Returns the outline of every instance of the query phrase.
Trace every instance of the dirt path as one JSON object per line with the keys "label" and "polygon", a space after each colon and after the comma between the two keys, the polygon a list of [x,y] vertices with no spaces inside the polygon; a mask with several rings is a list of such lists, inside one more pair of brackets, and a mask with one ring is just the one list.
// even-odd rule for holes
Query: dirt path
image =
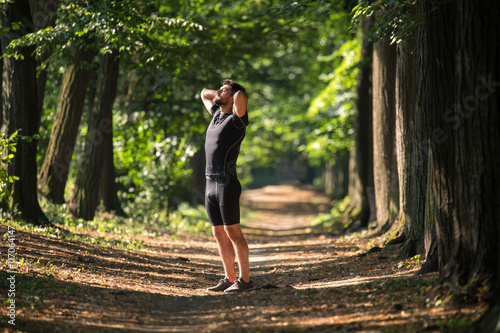
{"label": "dirt path", "polygon": [[[18,242],[17,252],[28,264],[22,266],[18,275],[19,295],[15,329],[31,332],[296,332],[304,331],[325,332],[416,332],[422,330],[429,332],[445,331],[451,319],[459,323],[479,317],[485,306],[471,305],[458,309],[443,305],[436,306],[436,300],[429,298],[435,276],[412,277],[418,266],[415,262],[407,262],[402,267],[395,259],[398,249],[380,251],[372,255],[362,256],[371,246],[369,238],[341,238],[322,233],[309,225],[311,220],[328,200],[311,189],[286,186],[273,186],[244,193],[243,202],[252,209],[256,219],[245,224],[244,231],[250,246],[251,273],[257,290],[238,294],[210,293],[204,289],[218,280],[223,272],[214,240],[210,237],[182,237],[177,240],[142,238],[151,249],[147,251],[131,251],[109,248],[21,231],[16,234]],[[4,256],[1,281],[2,289],[6,283]],[[4,306],[0,312],[6,319],[7,311]],[[6,253],[5,239],[1,251]],[[6,298],[3,291],[0,302]]]}

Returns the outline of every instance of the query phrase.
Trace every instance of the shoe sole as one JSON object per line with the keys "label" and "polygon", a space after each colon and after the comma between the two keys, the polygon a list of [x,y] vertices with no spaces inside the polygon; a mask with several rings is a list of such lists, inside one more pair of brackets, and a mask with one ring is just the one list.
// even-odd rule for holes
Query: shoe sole
{"label": "shoe sole", "polygon": [[245,292],[255,290],[255,289],[253,286],[252,288],[241,290],[224,290],[224,292],[228,293],[232,293]]}

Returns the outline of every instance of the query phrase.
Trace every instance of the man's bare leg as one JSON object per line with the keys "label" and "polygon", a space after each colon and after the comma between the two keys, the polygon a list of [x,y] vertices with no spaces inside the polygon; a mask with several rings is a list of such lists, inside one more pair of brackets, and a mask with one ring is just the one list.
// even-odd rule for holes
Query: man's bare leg
{"label": "man's bare leg", "polygon": [[222,260],[225,273],[225,275],[231,283],[235,282],[236,278],[235,265],[234,267],[235,259],[235,253],[232,241],[228,237],[228,236],[223,225],[213,227],[213,233],[218,245],[219,252]]}
{"label": "man's bare leg", "polygon": [[225,232],[228,238],[234,247],[238,261],[239,273],[240,278],[247,283],[250,281],[249,274],[249,250],[248,245],[241,231],[240,224],[235,224],[233,225],[224,226]]}

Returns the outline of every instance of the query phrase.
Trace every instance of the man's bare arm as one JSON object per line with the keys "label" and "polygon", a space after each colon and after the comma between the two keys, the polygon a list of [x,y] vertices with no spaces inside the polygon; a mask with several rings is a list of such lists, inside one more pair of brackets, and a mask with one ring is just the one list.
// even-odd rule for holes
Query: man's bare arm
{"label": "man's bare arm", "polygon": [[240,90],[236,92],[233,96],[233,113],[237,115],[238,117],[242,117],[246,114],[247,110],[247,108],[248,98],[244,92]]}
{"label": "man's bare arm", "polygon": [[212,108],[214,104],[213,99],[214,99],[216,95],[216,91],[215,90],[207,89],[203,89],[201,93],[201,98],[205,107],[210,114],[212,114],[211,112],[211,108]]}

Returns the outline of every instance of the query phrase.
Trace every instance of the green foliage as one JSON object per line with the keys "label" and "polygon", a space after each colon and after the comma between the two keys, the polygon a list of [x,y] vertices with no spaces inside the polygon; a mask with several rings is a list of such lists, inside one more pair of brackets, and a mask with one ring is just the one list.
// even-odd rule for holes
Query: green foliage
{"label": "green foliage", "polygon": [[452,318],[448,319],[448,321],[444,320],[440,320],[439,323],[440,329],[441,331],[458,332],[464,332],[466,328],[473,324],[474,320],[468,318],[463,315],[459,315],[459,316]]}
{"label": "green foliage", "polygon": [[[87,243],[132,250],[139,250],[146,249],[145,242],[131,239],[131,236],[140,236],[145,235],[152,236],[156,236],[156,233],[148,231],[144,225],[131,219],[120,218],[112,215],[98,214],[93,221],[86,221],[82,219],[76,219],[69,214],[65,205],[56,205],[51,203],[47,200],[42,198],[41,205],[52,225],[40,227],[31,225],[22,220],[10,221],[0,220],[1,224],[9,225],[17,229],[30,231],[49,236],[59,237],[64,239],[87,242]],[[103,234],[106,233],[114,234],[115,238],[109,238]],[[93,231],[99,232],[97,236],[91,233]]]}
{"label": "green foliage", "polygon": [[[94,2],[65,0],[60,2],[57,12],[46,14],[56,20],[54,26],[43,28],[14,41],[9,47],[12,56],[19,46],[36,45],[36,54],[42,67],[48,71],[48,77],[37,161],[42,161],[54,117],[54,108],[59,92],[60,78],[67,63],[75,62],[77,53],[90,46],[98,53],[106,53],[113,49],[120,51],[120,79],[113,117],[114,155],[120,199],[124,209],[131,218],[149,227],[178,228],[181,204],[192,199],[190,184],[192,172],[191,157],[203,149],[204,132],[210,120],[198,95],[202,88],[217,88],[223,79],[232,78],[242,82],[248,90],[250,125],[240,153],[239,172],[243,184],[248,183],[251,168],[258,166],[276,166],[282,159],[309,158],[316,164],[327,159],[332,150],[348,147],[349,127],[349,112],[340,112],[331,120],[329,114],[332,108],[350,108],[348,80],[354,74],[355,66],[349,67],[350,49],[358,42],[348,43],[352,36],[347,30],[348,18],[341,1],[287,1],[269,6],[269,2],[227,1],[166,0],[137,2],[110,0]],[[69,177],[74,179],[82,151],[82,145],[76,147]],[[313,99],[325,101],[327,108],[309,112]],[[82,223],[60,215],[53,215],[64,225]],[[312,148],[316,140],[328,148],[323,154]],[[85,109],[80,132],[80,144],[86,133]]]}
{"label": "green foliage", "polygon": [[390,39],[391,43],[398,43],[404,40],[411,40],[414,32],[417,27],[423,23],[422,15],[416,11],[416,0],[362,0],[352,11],[352,25],[358,25],[370,16],[375,16],[375,23],[370,29],[369,36],[371,40],[376,41],[382,38],[386,37]]}
{"label": "green foliage", "polygon": [[417,267],[420,267],[422,264],[420,260],[420,255],[415,255],[415,256],[411,258],[404,261],[402,261],[398,264],[398,268],[401,269],[401,268],[410,269]]}
{"label": "green foliage", "polygon": [[[107,247],[113,247],[126,250],[147,250],[148,246],[140,238],[144,236],[156,238],[180,233],[191,234],[202,234],[207,235],[211,233],[211,226],[204,206],[191,206],[186,203],[182,203],[177,210],[173,211],[167,216],[165,212],[155,216],[156,220],[140,220],[131,217],[125,218],[106,213],[98,213],[92,221],[74,218],[69,214],[65,205],[56,205],[42,197],[41,205],[52,224],[51,226],[37,227],[22,221],[10,221],[0,220],[0,224],[9,225],[17,229],[30,231],[49,236],[53,236],[68,240],[79,241]],[[50,262],[44,265],[50,268]],[[39,261],[31,264],[40,265]],[[153,218],[148,215],[146,217]]]}
{"label": "green foliage", "polygon": [[345,211],[349,205],[350,201],[350,197],[346,196],[341,200],[337,201],[334,206],[328,212],[319,214],[313,219],[312,224],[314,225],[321,226],[328,229],[329,232],[342,230],[342,228],[347,228],[349,224],[343,225],[342,219]]}
{"label": "green foliage", "polygon": [[345,40],[350,39],[346,27],[348,21],[345,12],[333,3],[316,2],[300,1],[295,4],[291,1],[278,8],[271,8],[269,15],[274,16],[278,12],[288,14],[279,17],[278,21],[283,23],[284,36],[279,40],[269,42],[271,48],[254,60],[253,69],[260,75],[251,79],[254,83],[252,88],[257,89],[258,94],[250,95],[249,103],[251,122],[247,132],[247,136],[242,146],[242,159],[244,165],[263,167],[276,166],[282,159],[304,159],[312,157],[305,150],[324,114],[315,116],[307,112],[315,96],[326,87],[331,79],[332,67],[338,64],[334,55],[339,55],[338,50]]}
{"label": "green foliage", "polygon": [[311,131],[307,137],[306,144],[300,148],[306,153],[311,163],[320,164],[331,161],[333,156],[340,150],[348,150],[350,146],[352,131],[352,117],[354,112],[356,81],[357,76],[360,50],[360,42],[358,37],[354,39],[346,42],[337,51],[332,54],[331,58],[339,63],[332,73],[325,75],[325,79],[329,81],[328,85],[313,101],[310,106],[306,115],[308,124]]}
{"label": "green foliage", "polygon": [[152,62],[168,67],[177,65],[172,58],[179,55],[177,49],[185,47],[187,43],[182,34],[191,29],[202,30],[202,25],[177,17],[168,17],[161,15],[155,6],[155,2],[149,1],[139,3],[132,0],[109,0],[88,2],[83,0],[75,1],[61,1],[57,13],[53,12],[47,14],[56,17],[55,25],[44,28],[12,41],[7,50],[6,55],[18,57],[19,47],[36,45],[36,56],[40,59],[44,59],[42,67],[61,58],[74,60],[76,50],[85,47],[93,48],[101,54],[117,50],[121,53],[135,54],[139,56],[136,64],[140,66]]}
{"label": "green foliage", "polygon": [[79,284],[68,284],[61,288],[60,289],[60,293],[64,295],[70,295],[74,296],[77,295],[80,289],[81,288],[77,285]]}
{"label": "green foliage", "polygon": [[195,207],[191,206],[186,203],[182,203],[178,208],[176,212],[171,215],[169,222],[169,230],[174,234],[182,233],[197,234],[201,234],[208,235],[212,233],[211,225],[208,220],[208,218],[205,207],[201,205]]}
{"label": "green foliage", "polygon": [[0,151],[0,155],[2,155],[2,164],[0,167],[0,197],[11,194],[10,193],[9,185],[14,183],[15,181],[20,179],[17,176],[8,174],[6,165],[12,162],[12,160],[14,157],[14,153],[16,153],[16,145],[19,137],[18,135],[18,131],[16,131],[8,137],[3,132],[0,138],[0,145],[2,148]]}
{"label": "green foliage", "polygon": [[145,112],[139,112],[129,115],[116,112],[114,133],[115,163],[119,176],[118,181],[126,186],[121,192],[122,199],[127,202],[126,211],[133,218],[153,221],[157,221],[163,209],[172,210],[183,201],[189,199],[186,195],[185,188],[189,182],[192,171],[189,165],[190,159],[197,150],[196,143],[193,139],[198,133],[195,125],[191,126],[186,122],[178,129],[173,128],[171,133],[166,132],[158,127],[159,120],[151,116],[147,117]]}

